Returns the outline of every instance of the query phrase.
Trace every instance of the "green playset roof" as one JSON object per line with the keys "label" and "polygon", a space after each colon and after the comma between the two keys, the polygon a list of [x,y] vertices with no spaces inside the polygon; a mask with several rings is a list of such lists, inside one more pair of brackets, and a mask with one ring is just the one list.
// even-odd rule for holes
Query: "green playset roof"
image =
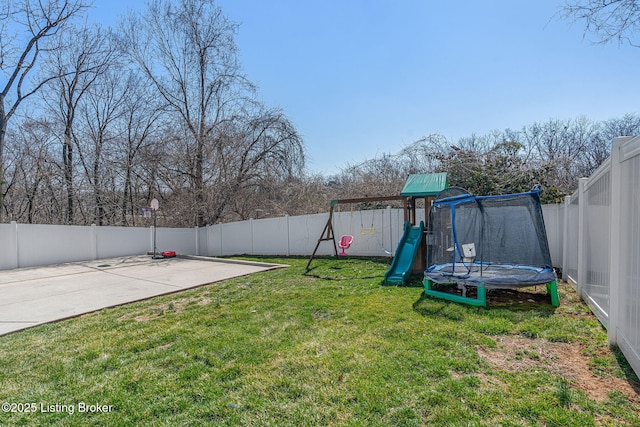
{"label": "green playset roof", "polygon": [[443,171],[442,173],[420,174],[413,174],[409,175],[400,196],[409,197],[421,197],[434,196],[444,189],[448,188],[447,173]]}

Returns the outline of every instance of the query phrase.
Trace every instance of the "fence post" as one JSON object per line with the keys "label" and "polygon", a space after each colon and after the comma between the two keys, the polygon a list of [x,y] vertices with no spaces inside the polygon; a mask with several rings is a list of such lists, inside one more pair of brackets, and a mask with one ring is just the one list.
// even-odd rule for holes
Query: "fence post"
{"label": "fence post", "polygon": [[568,278],[567,267],[566,269],[568,259],[569,247],[569,213],[571,201],[571,196],[565,196],[564,203],[563,231],[562,264],[562,279],[566,282]]}
{"label": "fence post", "polygon": [[98,258],[98,250],[97,233],[96,224],[91,224],[90,229],[91,237],[92,259],[93,260],[97,260]]}
{"label": "fence post", "polygon": [[562,258],[563,254],[563,249],[560,245],[561,239],[563,232],[563,221],[561,224],[561,214],[560,216],[562,205],[558,203],[553,205],[555,209],[556,218],[555,222],[556,226],[555,238],[556,256],[560,258],[560,260],[556,260],[557,266],[558,267],[562,268],[563,260]]}
{"label": "fence post", "polygon": [[206,232],[207,243],[207,256],[216,256],[214,250],[214,232],[215,224],[211,224],[213,225],[209,225],[206,227],[207,233]]}
{"label": "fence post", "polygon": [[585,186],[588,181],[588,178],[580,178],[579,185],[578,226],[578,246],[577,287],[577,291],[579,296],[584,300],[583,288],[585,281],[585,264],[584,260],[585,254],[584,246],[585,238],[585,210],[587,205],[585,199]]}
{"label": "fence post", "polygon": [[[386,209],[386,214],[388,214],[388,219],[389,217],[388,224],[389,231],[388,234],[389,240],[389,244],[390,245],[386,246],[384,244],[384,236],[382,240],[383,242],[383,249],[387,248],[386,247],[390,248],[388,250],[389,254],[392,254],[394,250],[393,248],[392,221],[392,210],[391,206],[387,206]],[[383,232],[384,234],[384,229]]]}
{"label": "fence post", "polygon": [[213,252],[219,248],[214,249],[215,247],[215,232],[216,224],[211,224],[213,225],[208,226],[208,231],[207,235],[208,239],[208,255],[211,256],[220,256]]}
{"label": "fence post", "polygon": [[19,257],[18,224],[16,221],[11,221],[12,226],[13,230],[13,248],[11,258],[11,268],[19,268]]}
{"label": "fence post", "polygon": [[289,215],[287,215],[289,214],[285,215],[286,219],[287,239],[287,256],[290,256],[290,228]]}
{"label": "fence post", "polygon": [[219,226],[220,242],[220,256],[224,256],[224,241],[223,243],[224,237],[224,233],[223,235],[224,228],[224,224],[220,223],[217,225]]}
{"label": "fence post", "polygon": [[249,254],[253,255],[254,253],[254,222],[253,218],[249,218],[250,227],[251,241],[251,253]]}
{"label": "fence post", "polygon": [[197,256],[201,255],[199,253],[199,227],[197,226],[194,227],[195,231],[195,255]]}
{"label": "fence post", "polygon": [[631,139],[630,137],[619,137],[613,139],[611,154],[611,197],[610,216],[611,220],[610,237],[610,252],[609,267],[610,271],[609,282],[609,302],[608,325],[607,331],[609,344],[617,344],[617,330],[619,321],[620,305],[620,296],[621,272],[624,267],[624,263],[622,246],[623,242],[623,231],[621,226],[622,214],[622,195],[623,189],[621,171],[621,145]]}

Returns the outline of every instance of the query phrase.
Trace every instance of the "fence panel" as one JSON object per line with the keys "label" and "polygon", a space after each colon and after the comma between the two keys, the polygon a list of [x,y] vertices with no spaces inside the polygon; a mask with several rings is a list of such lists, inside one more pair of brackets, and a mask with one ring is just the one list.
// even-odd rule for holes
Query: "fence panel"
{"label": "fence panel", "polygon": [[251,227],[251,221],[244,221],[224,224],[221,235],[221,243],[222,251],[221,255],[230,255],[253,254]]}
{"label": "fence panel", "polygon": [[156,230],[156,244],[158,252],[169,251],[175,251],[178,253],[188,255],[196,255],[197,249],[196,229],[194,228],[185,229],[181,228],[162,228],[158,227]]}
{"label": "fence panel", "polygon": [[17,224],[18,243],[17,247],[18,267],[27,267],[88,260],[95,259],[96,244],[91,227],[55,225],[27,224]]}
{"label": "fence panel", "polygon": [[581,288],[585,301],[589,304],[592,310],[604,325],[608,326],[610,275],[610,255],[611,217],[611,164],[610,160],[602,165],[589,179],[584,186],[584,201],[583,262],[584,273]]}
{"label": "fence panel", "polygon": [[617,327],[615,332],[616,342],[620,347],[636,373],[640,375],[640,138],[635,138],[622,146],[620,157],[620,185],[621,189],[620,208],[620,215],[615,217],[620,219],[620,265],[618,294],[616,298],[619,313],[617,317]]}
{"label": "fence panel", "polygon": [[18,267],[17,251],[18,240],[17,242],[17,224],[13,222],[9,224],[0,224],[0,252],[3,256],[0,256],[0,270],[16,268]]}
{"label": "fence panel", "polygon": [[205,256],[209,254],[209,238],[208,236],[210,227],[208,226],[206,227],[201,227],[197,229],[197,255]]}
{"label": "fence panel", "polygon": [[577,190],[568,200],[568,202],[565,206],[565,212],[566,218],[565,222],[566,228],[564,241],[565,245],[563,252],[563,256],[564,266],[563,271],[566,275],[566,280],[576,285],[578,281],[578,263],[579,241],[579,193]]}
{"label": "fence panel", "polygon": [[206,227],[206,237],[207,243],[206,252],[202,252],[202,255],[213,256],[223,256],[223,241],[222,236],[224,224],[216,224],[211,226]]}
{"label": "fence panel", "polygon": [[96,253],[98,259],[115,257],[137,255],[143,254],[150,250],[150,228],[116,227],[106,226],[108,227],[93,227],[96,241]]}
{"label": "fence panel", "polygon": [[[328,213],[289,217],[289,240],[290,254],[307,256],[311,254],[324,227],[328,219]],[[318,248],[317,255],[332,255],[334,250],[331,242],[322,242]],[[339,232],[334,230],[336,234]]]}
{"label": "fence panel", "polygon": [[564,213],[565,211],[564,204],[552,204],[548,205],[543,205],[542,208],[545,225],[553,267],[563,268],[563,251]]}
{"label": "fence panel", "polygon": [[276,218],[272,218],[253,220],[251,222],[253,234],[253,244],[252,253],[260,255],[287,255],[289,252],[289,242],[288,217],[280,217]]}

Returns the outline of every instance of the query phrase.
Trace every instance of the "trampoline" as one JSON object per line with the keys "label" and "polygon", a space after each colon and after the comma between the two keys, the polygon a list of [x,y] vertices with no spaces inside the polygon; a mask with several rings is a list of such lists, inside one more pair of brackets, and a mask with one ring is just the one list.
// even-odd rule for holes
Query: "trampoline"
{"label": "trampoline", "polygon": [[[552,267],[540,201],[538,189],[523,193],[493,196],[474,196],[459,188],[451,188],[440,193],[434,202],[429,213],[429,223],[427,239],[427,269],[425,273],[425,294],[435,297],[477,306],[486,306],[486,289],[508,289],[541,285],[545,285],[555,307],[559,305],[555,272]],[[455,293],[438,290],[449,285],[454,285],[458,288]],[[475,297],[470,297],[467,293],[469,287],[476,288]]]}

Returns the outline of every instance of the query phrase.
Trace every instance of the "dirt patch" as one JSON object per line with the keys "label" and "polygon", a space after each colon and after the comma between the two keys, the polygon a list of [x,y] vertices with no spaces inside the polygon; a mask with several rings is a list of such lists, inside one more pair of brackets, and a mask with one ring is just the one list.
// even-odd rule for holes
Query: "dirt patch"
{"label": "dirt patch", "polygon": [[584,391],[589,398],[599,401],[606,401],[612,391],[618,391],[626,396],[634,403],[640,403],[640,390],[637,385],[631,383],[627,380],[612,375],[605,378],[594,374],[589,367],[589,357],[584,355],[582,347],[579,343],[562,343],[552,342],[542,339],[532,339],[515,336],[502,336],[495,339],[498,348],[477,347],[475,351],[493,366],[501,370],[522,371],[536,369],[545,369],[565,379],[575,388]]}

